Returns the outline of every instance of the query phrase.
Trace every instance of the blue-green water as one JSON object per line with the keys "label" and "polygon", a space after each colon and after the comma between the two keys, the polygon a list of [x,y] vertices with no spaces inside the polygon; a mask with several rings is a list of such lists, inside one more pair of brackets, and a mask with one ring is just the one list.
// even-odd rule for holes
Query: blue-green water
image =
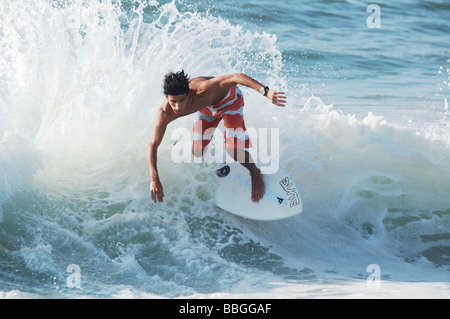
{"label": "blue-green water", "polygon": [[[450,147],[448,98],[450,87],[450,4],[445,1],[401,1],[376,3],[380,15],[367,9],[371,2],[347,1],[97,1],[3,0],[0,12],[0,273],[0,297],[74,298],[79,297],[266,297],[270,298],[373,297],[449,297],[450,243]],[[215,179],[196,165],[171,162],[170,132],[179,127],[191,129],[193,120],[189,116],[171,124],[159,152],[159,168],[166,195],[165,203],[154,205],[149,196],[149,178],[145,154],[156,111],[162,101],[161,82],[165,73],[181,69],[193,76],[243,72],[276,89],[286,91],[288,107],[279,109],[248,88],[242,88],[246,100],[245,115],[248,128],[279,128],[281,165],[290,171],[302,191],[305,212],[293,218],[274,222],[255,222],[230,215],[214,206]],[[372,289],[367,282],[374,264],[379,266],[380,289]]]}

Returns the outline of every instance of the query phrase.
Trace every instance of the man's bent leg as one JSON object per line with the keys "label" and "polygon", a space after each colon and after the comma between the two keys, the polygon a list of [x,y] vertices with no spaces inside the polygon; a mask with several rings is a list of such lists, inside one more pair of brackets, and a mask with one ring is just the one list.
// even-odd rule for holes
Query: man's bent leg
{"label": "man's bent leg", "polygon": [[257,202],[264,196],[265,190],[265,186],[262,173],[261,172],[254,162],[250,154],[247,150],[241,149],[229,149],[228,147],[227,151],[230,156],[236,161],[248,169],[250,173],[252,186],[252,194],[251,199],[253,202]]}
{"label": "man's bent leg", "polygon": [[192,153],[195,157],[199,158],[203,157],[205,149],[209,144],[213,136],[215,130],[221,120],[220,118],[215,118],[204,114],[198,111],[198,119],[194,122],[193,129],[193,135],[194,133],[192,148]]}
{"label": "man's bent leg", "polygon": [[251,176],[252,188],[252,193],[251,198],[253,202],[257,202],[264,196],[265,188],[263,178],[260,170],[255,164],[253,159],[250,154],[246,149],[251,147],[251,142],[246,129],[243,116],[243,106],[237,110],[228,112],[224,116],[224,124],[226,128],[225,139],[225,143],[227,151],[230,156],[249,170]]}

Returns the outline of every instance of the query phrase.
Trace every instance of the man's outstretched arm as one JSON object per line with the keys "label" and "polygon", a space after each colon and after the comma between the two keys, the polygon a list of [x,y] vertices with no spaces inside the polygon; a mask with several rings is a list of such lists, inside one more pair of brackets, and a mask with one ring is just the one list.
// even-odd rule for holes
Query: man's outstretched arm
{"label": "man's outstretched arm", "polygon": [[[211,90],[215,90],[221,88],[230,88],[237,85],[243,85],[253,89],[259,92],[266,87],[256,80],[250,77],[243,73],[232,74],[219,76],[212,78],[208,80],[203,83],[200,89],[201,91],[206,93]],[[267,91],[265,96],[274,104],[279,106],[284,107],[286,103],[286,98],[284,92],[279,92],[269,89]]]}
{"label": "man's outstretched arm", "polygon": [[157,166],[157,151],[160,144],[164,136],[168,122],[168,121],[164,119],[164,113],[161,108],[158,112],[157,118],[153,132],[148,145],[147,152],[147,159],[151,182],[150,186],[151,196],[152,200],[156,203],[157,201],[162,202],[164,197],[163,187],[160,181]]}

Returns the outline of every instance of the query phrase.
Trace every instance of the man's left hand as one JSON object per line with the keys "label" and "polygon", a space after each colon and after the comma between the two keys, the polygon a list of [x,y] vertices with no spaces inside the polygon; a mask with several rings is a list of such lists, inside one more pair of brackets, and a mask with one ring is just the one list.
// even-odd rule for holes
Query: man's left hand
{"label": "man's left hand", "polygon": [[271,89],[267,91],[267,93],[266,97],[274,104],[278,106],[283,107],[286,105],[286,97],[284,94],[284,92],[277,92]]}

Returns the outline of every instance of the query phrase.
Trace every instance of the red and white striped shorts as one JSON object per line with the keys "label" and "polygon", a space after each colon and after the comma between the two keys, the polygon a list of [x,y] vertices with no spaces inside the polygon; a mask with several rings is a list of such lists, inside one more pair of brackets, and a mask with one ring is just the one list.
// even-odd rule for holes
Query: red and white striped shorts
{"label": "red and white striped shorts", "polygon": [[226,97],[216,105],[206,107],[197,112],[198,116],[194,123],[193,130],[194,134],[193,143],[193,149],[204,149],[210,142],[213,136],[214,131],[223,118],[225,129],[225,147],[228,149],[243,149],[251,147],[251,142],[247,130],[246,131],[243,114],[244,101],[242,91],[236,86],[231,88]]}

